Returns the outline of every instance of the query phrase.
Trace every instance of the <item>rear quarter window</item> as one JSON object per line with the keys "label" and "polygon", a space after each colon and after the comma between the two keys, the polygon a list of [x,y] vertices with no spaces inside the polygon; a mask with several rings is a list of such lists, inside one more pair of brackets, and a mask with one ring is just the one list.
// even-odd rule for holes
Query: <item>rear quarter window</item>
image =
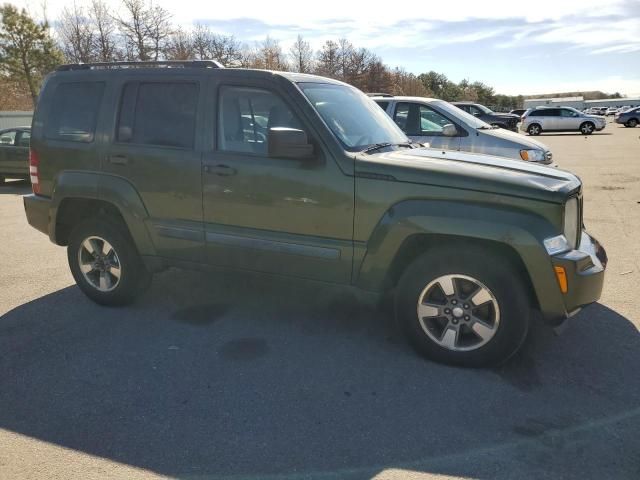
{"label": "rear quarter window", "polygon": [[53,92],[53,96],[44,123],[44,136],[50,139],[76,142],[91,143],[94,139],[98,114],[104,91],[105,86],[104,82],[71,82],[58,84]]}

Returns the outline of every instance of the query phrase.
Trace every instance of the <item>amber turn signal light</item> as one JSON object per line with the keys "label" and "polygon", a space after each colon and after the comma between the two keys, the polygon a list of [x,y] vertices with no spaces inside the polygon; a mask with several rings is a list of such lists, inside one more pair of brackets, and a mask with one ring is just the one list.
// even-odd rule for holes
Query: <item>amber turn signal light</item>
{"label": "amber turn signal light", "polygon": [[565,294],[568,292],[568,284],[566,272],[565,268],[561,266],[556,266],[554,267],[559,286],[562,293]]}

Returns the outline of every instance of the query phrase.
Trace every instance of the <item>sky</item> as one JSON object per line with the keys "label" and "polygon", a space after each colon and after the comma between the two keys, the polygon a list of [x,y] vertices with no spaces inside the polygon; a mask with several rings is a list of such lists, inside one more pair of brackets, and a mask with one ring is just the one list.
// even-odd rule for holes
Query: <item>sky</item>
{"label": "sky", "polygon": [[[510,95],[593,90],[622,93],[631,96],[640,96],[640,0],[538,0],[531,2],[515,0],[437,0],[405,0],[401,3],[368,1],[324,0],[318,2],[249,0],[234,1],[170,0],[153,0],[173,14],[173,22],[186,28],[196,23],[208,24],[215,32],[231,35],[246,43],[258,42],[268,36],[280,40],[285,52],[299,33],[317,49],[328,39],[347,38],[357,47],[365,47],[376,53],[391,67],[398,66],[417,74],[432,70],[443,73],[456,82],[465,79],[482,81],[494,87],[496,92]],[[46,0],[48,19],[54,21],[69,0]],[[42,1],[12,1],[36,13],[42,10]],[[120,0],[105,0],[115,13],[120,7]],[[90,0],[75,0],[79,6]]]}

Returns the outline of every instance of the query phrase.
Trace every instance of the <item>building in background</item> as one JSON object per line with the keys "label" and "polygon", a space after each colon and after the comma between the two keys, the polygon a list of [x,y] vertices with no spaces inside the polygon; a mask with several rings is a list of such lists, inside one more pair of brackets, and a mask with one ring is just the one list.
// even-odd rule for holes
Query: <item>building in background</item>
{"label": "building in background", "polygon": [[13,127],[31,126],[33,113],[32,111],[0,111],[0,129],[12,128]]}
{"label": "building in background", "polygon": [[526,109],[531,108],[542,106],[547,106],[554,107],[564,106],[573,107],[580,110],[584,108],[584,104],[585,102],[584,97],[580,96],[575,97],[567,97],[549,98],[545,98],[525,99],[523,107]]}
{"label": "building in background", "polygon": [[584,97],[579,96],[577,97],[538,98],[532,99],[525,99],[523,107],[527,109],[541,106],[558,107],[563,106],[572,107],[581,110],[593,107],[611,107],[634,106],[640,106],[640,98],[621,98],[613,99],[591,100],[584,100]]}

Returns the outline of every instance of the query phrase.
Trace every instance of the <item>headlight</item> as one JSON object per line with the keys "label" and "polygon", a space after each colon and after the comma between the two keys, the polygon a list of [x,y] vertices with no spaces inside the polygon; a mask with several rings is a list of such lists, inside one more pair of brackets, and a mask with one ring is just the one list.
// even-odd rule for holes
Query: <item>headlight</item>
{"label": "headlight", "polygon": [[579,225],[578,210],[578,201],[576,197],[569,199],[565,205],[563,222],[564,226],[564,235],[572,249],[576,249],[578,234]]}
{"label": "headlight", "polygon": [[542,162],[546,160],[545,153],[544,151],[536,149],[529,150],[520,150],[520,156],[522,160],[534,162]]}

